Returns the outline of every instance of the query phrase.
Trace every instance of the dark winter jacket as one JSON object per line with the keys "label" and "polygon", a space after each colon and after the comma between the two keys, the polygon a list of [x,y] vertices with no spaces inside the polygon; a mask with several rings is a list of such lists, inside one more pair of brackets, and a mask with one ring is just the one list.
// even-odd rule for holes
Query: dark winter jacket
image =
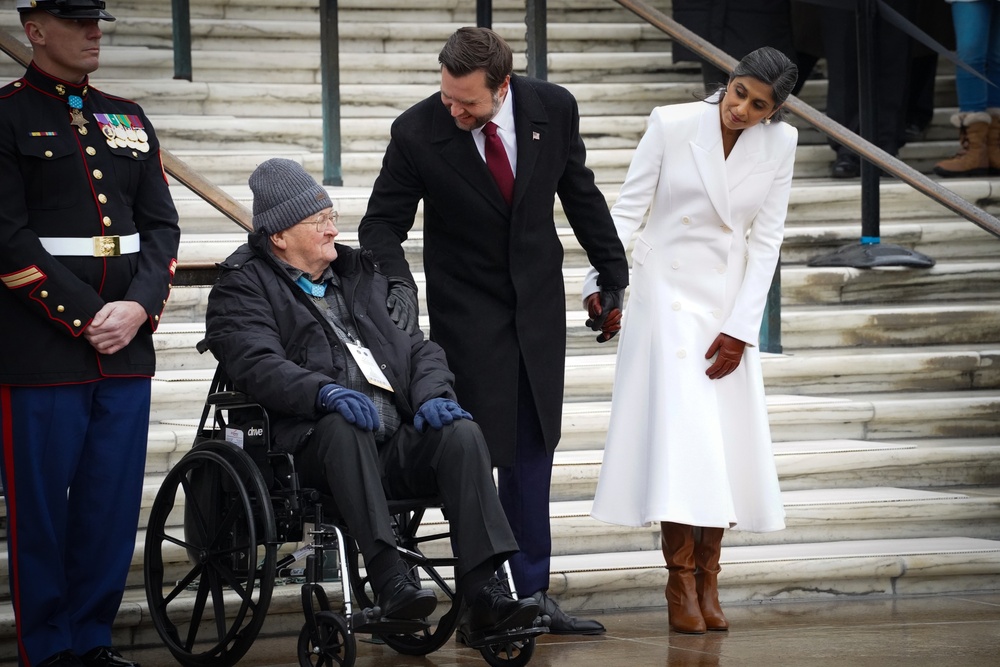
{"label": "dark winter jacket", "polygon": [[[270,254],[268,236],[256,232],[220,266],[220,275],[209,296],[206,324],[207,344],[240,391],[245,391],[268,410],[276,448],[295,452],[312,432],[314,422],[323,415],[315,408],[318,389],[329,383],[347,384],[347,371],[344,361],[348,351],[333,352],[342,345],[331,325]],[[379,273],[370,253],[337,244],[338,256],[331,266],[341,279],[344,295],[358,332],[394,388],[395,404],[404,423],[411,423],[416,409],[427,399],[438,397],[454,399],[453,376],[447,366],[443,350],[420,333],[410,336],[391,322],[386,305],[388,284],[386,277]]]}

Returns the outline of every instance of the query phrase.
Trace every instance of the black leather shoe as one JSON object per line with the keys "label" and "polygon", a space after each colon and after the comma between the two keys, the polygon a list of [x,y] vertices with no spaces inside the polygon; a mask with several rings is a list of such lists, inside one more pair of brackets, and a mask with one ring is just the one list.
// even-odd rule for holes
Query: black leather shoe
{"label": "black leather shoe", "polygon": [[489,582],[481,588],[470,608],[468,620],[468,633],[487,635],[498,634],[514,629],[531,626],[538,613],[538,603],[531,597],[515,600],[497,578],[493,577]]}
{"label": "black leather shoe", "polygon": [[115,648],[109,646],[107,647],[97,647],[89,651],[81,657],[82,664],[86,667],[139,667],[139,663],[124,658]]}
{"label": "black leather shoe", "polygon": [[72,651],[66,650],[53,655],[42,661],[37,663],[37,667],[80,667],[85,663],[82,663],[79,657],[75,655]]}
{"label": "black leather shoe", "polygon": [[598,635],[606,632],[605,627],[597,621],[580,619],[565,613],[554,600],[547,596],[544,591],[540,591],[531,596],[538,602],[539,610],[543,626],[548,627],[550,633],[557,635]]}
{"label": "black leather shoe", "polygon": [[437,601],[435,593],[431,590],[419,588],[413,581],[404,574],[395,574],[387,587],[388,594],[383,593],[379,599],[382,616],[386,618],[409,620],[423,619],[430,615],[436,607]]}
{"label": "black leather shoe", "polygon": [[857,178],[860,174],[860,165],[859,161],[851,156],[843,155],[838,155],[831,167],[831,174],[833,178],[845,179],[848,178]]}

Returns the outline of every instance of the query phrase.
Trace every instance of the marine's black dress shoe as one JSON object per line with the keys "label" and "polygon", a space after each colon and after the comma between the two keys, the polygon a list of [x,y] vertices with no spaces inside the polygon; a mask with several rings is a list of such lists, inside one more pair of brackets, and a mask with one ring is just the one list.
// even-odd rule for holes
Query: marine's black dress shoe
{"label": "marine's black dress shoe", "polygon": [[531,597],[515,600],[497,578],[493,576],[488,583],[481,588],[469,610],[467,618],[460,626],[457,633],[457,640],[465,644],[475,643],[486,637],[500,634],[520,628],[530,627],[538,614],[538,603]]}
{"label": "marine's black dress shoe", "polygon": [[83,655],[81,660],[84,667],[139,667],[139,663],[124,658],[119,651],[111,646],[93,648]]}
{"label": "marine's black dress shoe", "polygon": [[602,624],[595,620],[585,620],[566,614],[555,601],[548,597],[545,591],[540,591],[531,596],[538,602],[539,612],[542,618],[542,625],[548,627],[550,633],[558,635],[597,635],[605,633],[606,629]]}
{"label": "marine's black dress shoe", "polygon": [[83,664],[78,656],[76,656],[71,650],[67,650],[55,654],[38,663],[36,667],[81,667]]}
{"label": "marine's black dress shoe", "polygon": [[433,591],[419,588],[409,577],[401,573],[393,576],[385,590],[379,597],[379,604],[383,618],[410,620],[423,619],[430,615],[435,609],[437,602],[436,596]]}

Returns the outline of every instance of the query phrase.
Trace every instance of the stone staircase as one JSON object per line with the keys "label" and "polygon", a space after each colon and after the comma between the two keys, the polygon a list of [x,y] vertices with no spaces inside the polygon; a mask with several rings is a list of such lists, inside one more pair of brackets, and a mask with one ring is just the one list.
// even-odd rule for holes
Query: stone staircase
{"label": "stone staircase", "polygon": [[[786,531],[761,535],[726,532],[721,594],[728,603],[1000,590],[1000,241],[893,179],[881,184],[882,238],[928,254],[938,262],[932,270],[812,268],[806,260],[859,239],[860,186],[825,178],[832,153],[819,133],[802,125],[782,268],[782,354],[766,354],[763,361],[775,454],[788,516]],[[157,0],[122,0],[110,8],[120,20],[107,26],[97,86],[142,102],[165,146],[249,206],[248,175],[261,160],[277,155],[299,160],[318,177],[322,171],[317,1],[313,0],[192,0],[194,82],[172,80],[170,4]],[[663,605],[663,569],[656,530],[613,527],[589,519],[609,412],[616,345],[596,345],[578,305],[586,258],[559,214],[566,255],[568,350],[563,439],[556,456],[551,511],[555,551],[551,589],[569,609],[605,610]],[[609,0],[549,0],[549,75],[578,96],[588,160],[612,204],[650,110],[657,105],[690,100],[702,87],[695,68],[670,64],[670,40]],[[398,113],[437,89],[436,52],[455,27],[475,23],[473,0],[339,0],[344,188],[330,188],[341,217],[342,241],[352,244],[388,139],[389,124]],[[130,589],[117,623],[120,644],[157,644],[142,594],[142,527],[163,476],[190,446],[215,362],[193,350],[203,333],[207,287],[176,287],[156,338],[159,360],[153,398],[143,509]],[[171,186],[182,221],[181,266],[221,260],[245,238],[234,225],[181,186]],[[906,146],[900,157],[924,172],[956,148],[947,118],[954,110],[953,78],[944,66],[938,80],[938,110],[926,141]],[[523,1],[494,0],[494,27],[513,44],[516,70],[524,69]],[[277,587],[268,620],[269,632],[297,632],[302,622],[297,586]],[[0,661],[15,656],[5,552],[0,557]],[[961,179],[947,184],[963,197],[996,212],[998,195],[989,179]],[[406,248],[420,283],[422,237],[419,218]],[[0,29],[19,33],[13,0],[0,0]],[[809,80],[800,97],[822,109],[826,81]],[[20,67],[0,56],[0,81],[20,76]],[[670,0],[651,3],[669,13]]]}

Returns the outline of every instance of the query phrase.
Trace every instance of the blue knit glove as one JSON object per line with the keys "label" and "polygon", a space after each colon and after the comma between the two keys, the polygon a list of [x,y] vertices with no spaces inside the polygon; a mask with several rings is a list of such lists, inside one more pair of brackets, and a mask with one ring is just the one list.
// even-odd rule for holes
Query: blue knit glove
{"label": "blue knit glove", "polygon": [[441,397],[428,400],[421,405],[414,417],[414,425],[419,432],[424,433],[428,424],[436,430],[440,430],[443,426],[449,424],[458,419],[472,419],[472,415],[460,407],[455,401]]}
{"label": "blue knit glove", "polygon": [[371,431],[377,430],[381,424],[376,406],[368,396],[362,393],[336,384],[331,383],[321,387],[318,393],[316,404],[318,409],[328,412],[337,411],[350,423],[360,428]]}

